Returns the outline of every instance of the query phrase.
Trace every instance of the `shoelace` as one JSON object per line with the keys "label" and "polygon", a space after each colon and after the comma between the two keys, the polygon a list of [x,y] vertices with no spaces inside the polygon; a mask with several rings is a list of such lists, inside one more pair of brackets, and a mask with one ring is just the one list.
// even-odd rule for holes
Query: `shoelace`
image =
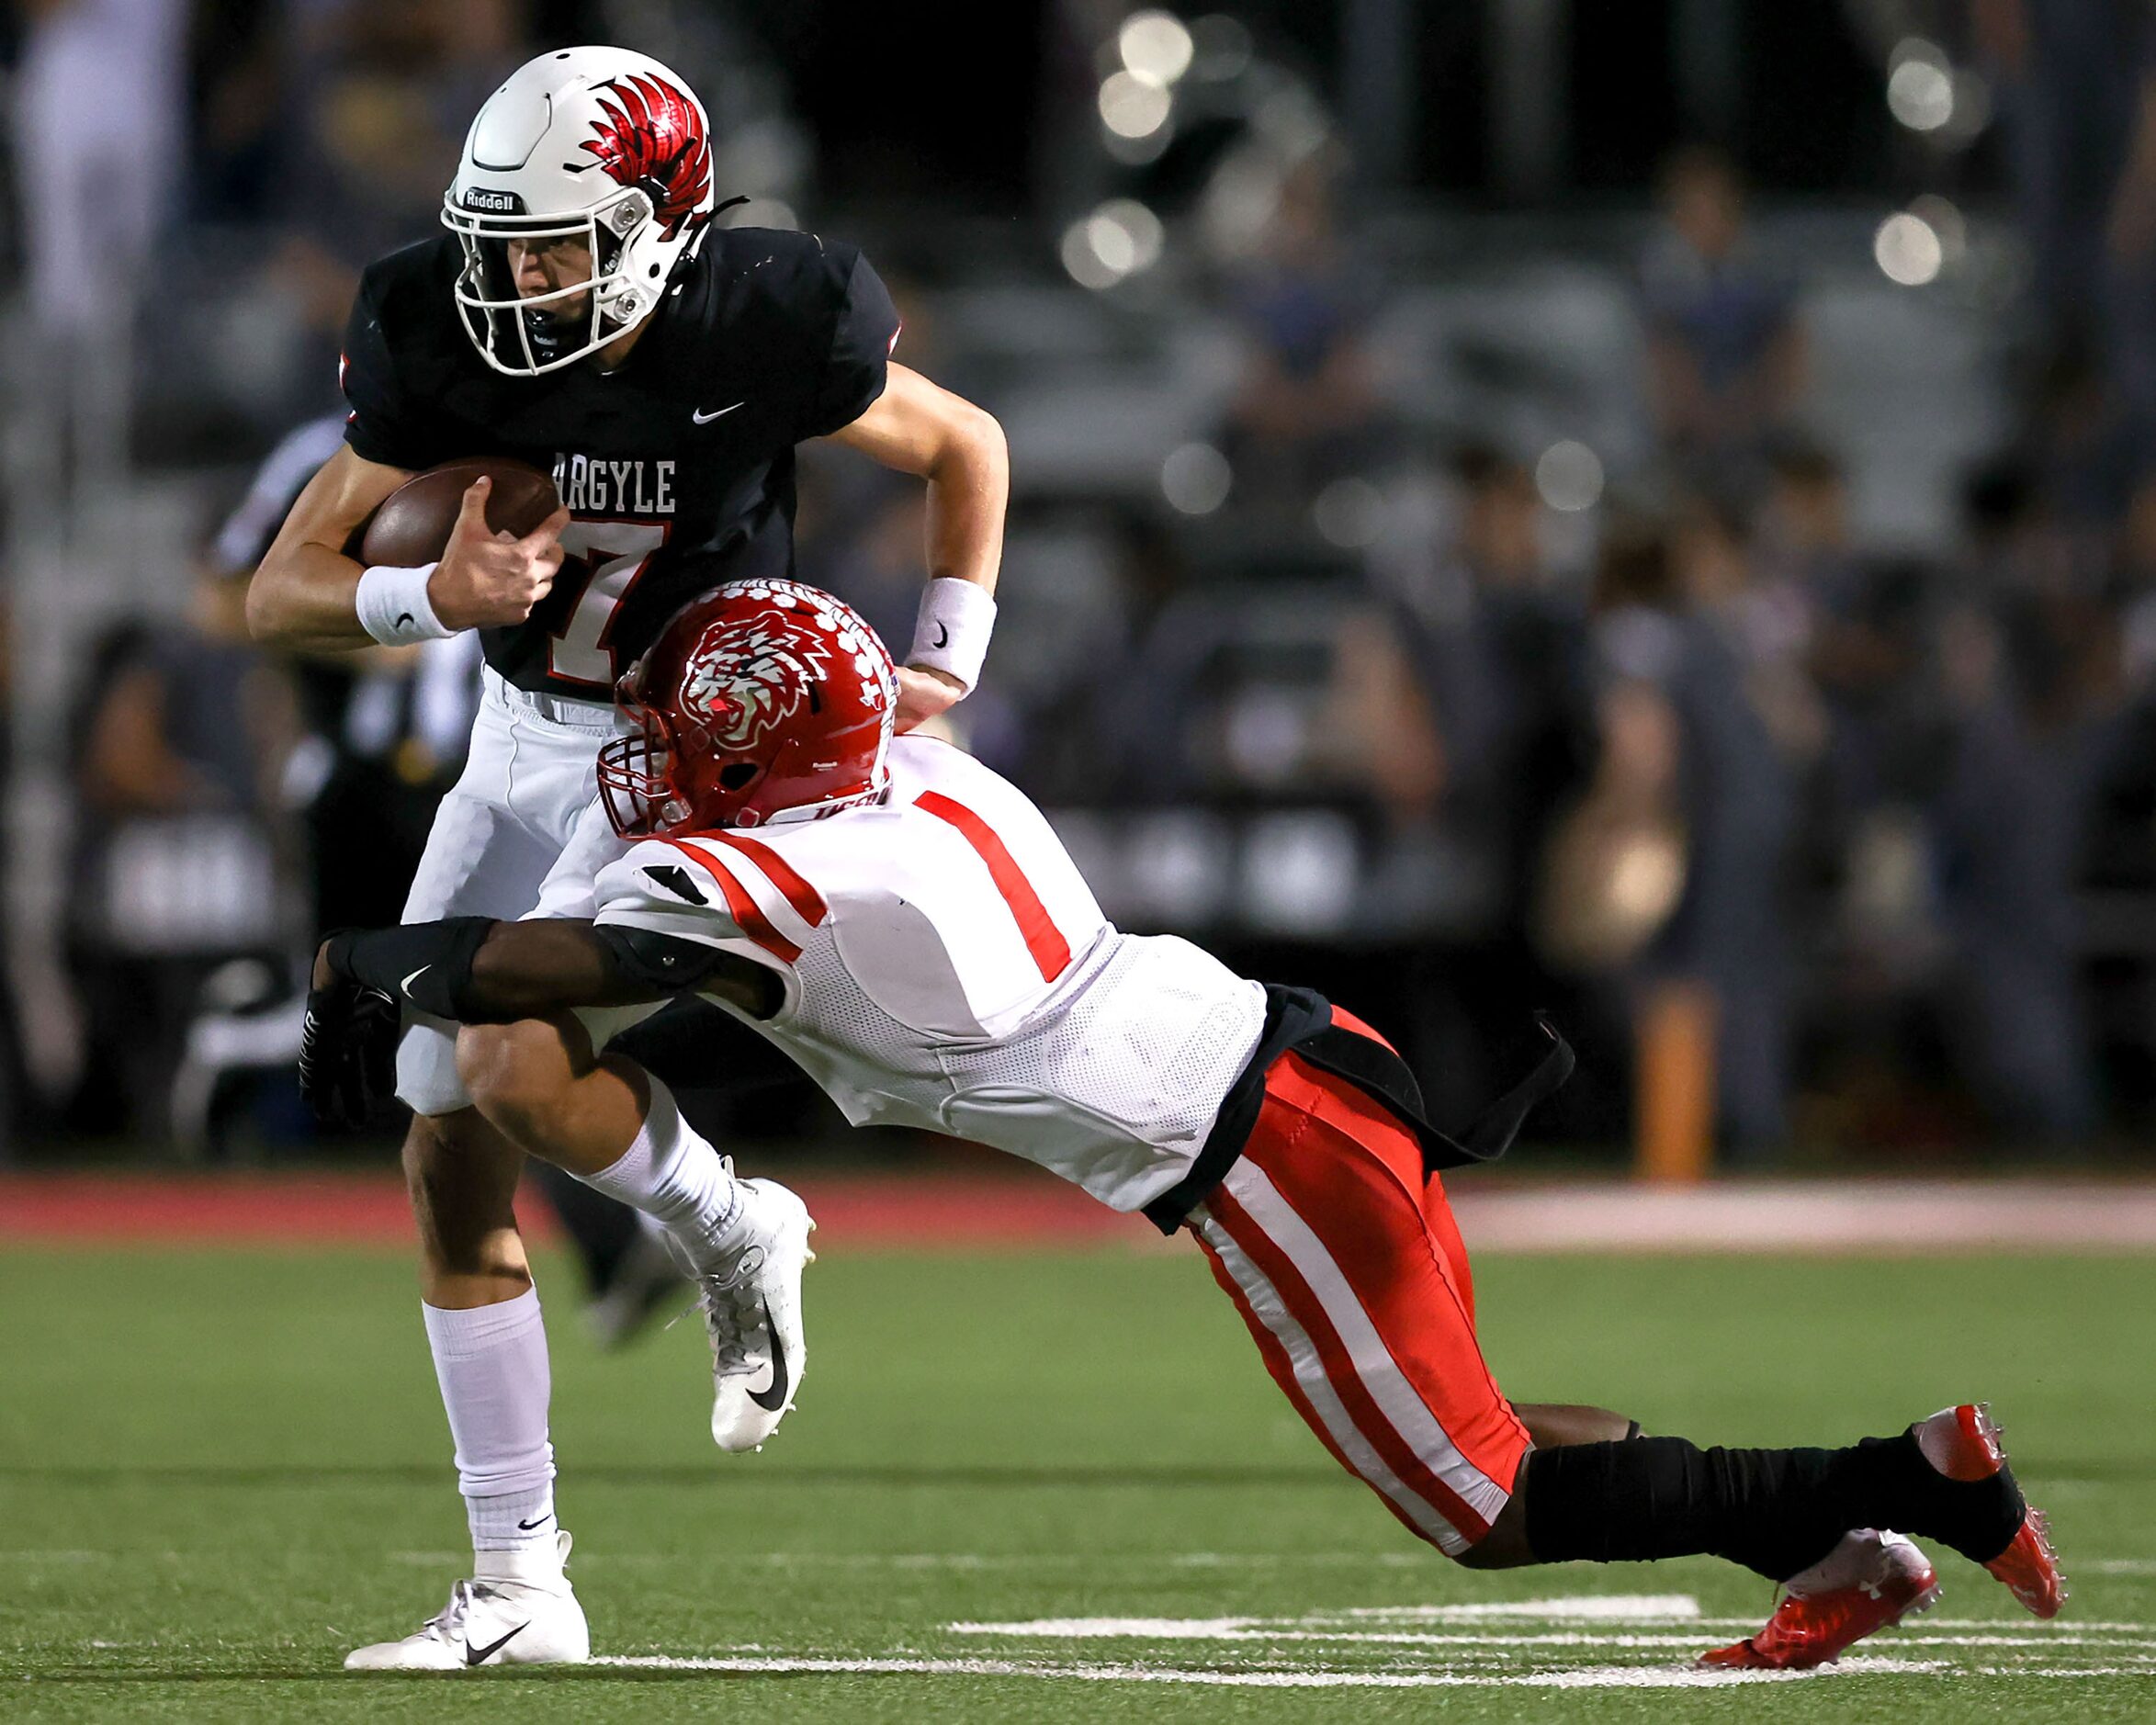
{"label": "shoelace", "polygon": [[[666,1324],[670,1331],[691,1309],[702,1313],[718,1376],[747,1375],[758,1363],[750,1358],[747,1334],[763,1315],[756,1280],[767,1258],[762,1246],[751,1243],[738,1253],[729,1274],[692,1275],[697,1298]],[[734,1158],[724,1156],[720,1165],[728,1178],[734,1174]]]}
{"label": "shoelace", "polygon": [[699,1301],[718,1375],[743,1375],[755,1369],[756,1361],[751,1360],[749,1336],[763,1318],[758,1277],[767,1257],[761,1246],[750,1246],[739,1256],[730,1275],[698,1279]]}
{"label": "shoelace", "polygon": [[459,1580],[454,1583],[449,1601],[444,1610],[426,1621],[421,1632],[436,1640],[447,1640],[461,1638],[464,1623],[471,1609],[482,1597],[495,1597],[494,1590],[470,1580]]}

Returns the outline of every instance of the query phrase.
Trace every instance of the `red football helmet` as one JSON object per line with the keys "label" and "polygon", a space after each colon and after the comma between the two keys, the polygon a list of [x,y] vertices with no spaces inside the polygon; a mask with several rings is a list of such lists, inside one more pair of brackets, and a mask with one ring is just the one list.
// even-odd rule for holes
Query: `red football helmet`
{"label": "red football helmet", "polygon": [[814,819],[879,798],[889,781],[885,754],[894,726],[898,686],[891,656],[875,632],[852,608],[820,590],[785,579],[730,582],[684,606],[616,686],[617,702],[639,728],[605,745],[599,757],[598,776],[612,824],[624,838]]}

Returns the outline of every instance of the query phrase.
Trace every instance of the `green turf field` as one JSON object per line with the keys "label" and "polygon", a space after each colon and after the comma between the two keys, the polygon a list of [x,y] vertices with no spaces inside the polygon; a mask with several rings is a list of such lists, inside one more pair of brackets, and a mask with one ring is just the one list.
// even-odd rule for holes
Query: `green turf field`
{"label": "green turf field", "polygon": [[[1994,1400],[2033,1495],[2050,1507],[2075,1592],[2063,1618],[2037,1627],[1981,1572],[1942,1555],[1943,1603],[1836,1674],[1673,1689],[1692,1652],[1767,1612],[1766,1585],[1715,1562],[1473,1575],[1428,1553],[1327,1460],[1278,1396],[1196,1256],[825,1257],[807,1284],[812,1369],[796,1414],[763,1456],[725,1458],[707,1443],[701,1331],[688,1323],[625,1358],[593,1354],[557,1297],[555,1428],[577,1581],[603,1654],[735,1661],[730,1671],[633,1667],[444,1679],[345,1677],[337,1663],[349,1645],[407,1631],[439,1605],[467,1561],[444,1429],[404,1264],[375,1255],[16,1251],[0,1257],[0,1719],[2141,1719],[2156,1716],[2156,1453],[2147,1364],[2156,1262],[2083,1259],[1883,1263],[1492,1259],[1479,1267],[1484,1336],[1499,1378],[1522,1399],[1601,1401],[1705,1441],[1844,1441],[1979,1393]],[[1078,1618],[1166,1619],[1146,1638],[1019,1628]],[[1580,1618],[1586,1595],[1635,1596],[1614,1621]],[[1510,1617],[1443,1610],[1503,1600],[1528,1607]]]}

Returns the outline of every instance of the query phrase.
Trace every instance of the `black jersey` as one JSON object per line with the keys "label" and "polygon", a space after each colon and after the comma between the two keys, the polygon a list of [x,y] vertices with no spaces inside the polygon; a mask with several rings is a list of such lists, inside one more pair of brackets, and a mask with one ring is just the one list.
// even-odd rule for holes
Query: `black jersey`
{"label": "black jersey", "polygon": [[347,333],[342,378],[351,411],[344,439],[363,459],[415,471],[464,457],[511,457],[551,471],[573,520],[561,537],[568,557],[553,589],[525,624],[482,630],[486,662],[519,688],[608,702],[615,681],[685,602],[726,580],[792,574],[795,445],[850,424],[881,395],[899,321],[884,285],[854,247],[786,231],[714,230],[617,371],[602,372],[595,355],[540,378],[506,377],[488,367],[465,333],[451,297],[462,254],[449,235],[391,254],[365,272]]}

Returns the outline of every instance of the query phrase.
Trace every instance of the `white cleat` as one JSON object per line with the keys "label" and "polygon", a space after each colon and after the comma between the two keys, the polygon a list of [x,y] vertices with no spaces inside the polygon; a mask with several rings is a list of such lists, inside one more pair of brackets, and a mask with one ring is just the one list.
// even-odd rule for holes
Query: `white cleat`
{"label": "white cleat", "polygon": [[747,1226],[741,1242],[726,1261],[695,1278],[714,1358],[713,1439],[721,1449],[734,1453],[757,1449],[772,1435],[793,1404],[807,1364],[799,1294],[803,1272],[815,1257],[807,1239],[815,1225],[799,1196],[773,1180],[752,1178],[742,1181]]}
{"label": "white cleat", "polygon": [[561,1570],[571,1546],[570,1535],[559,1531],[553,1552],[526,1554],[501,1567],[524,1572],[519,1575],[481,1576],[457,1582],[446,1608],[403,1640],[365,1646],[349,1653],[343,1663],[347,1671],[461,1672],[486,1666],[581,1663],[589,1658],[589,1633],[583,1612]]}

